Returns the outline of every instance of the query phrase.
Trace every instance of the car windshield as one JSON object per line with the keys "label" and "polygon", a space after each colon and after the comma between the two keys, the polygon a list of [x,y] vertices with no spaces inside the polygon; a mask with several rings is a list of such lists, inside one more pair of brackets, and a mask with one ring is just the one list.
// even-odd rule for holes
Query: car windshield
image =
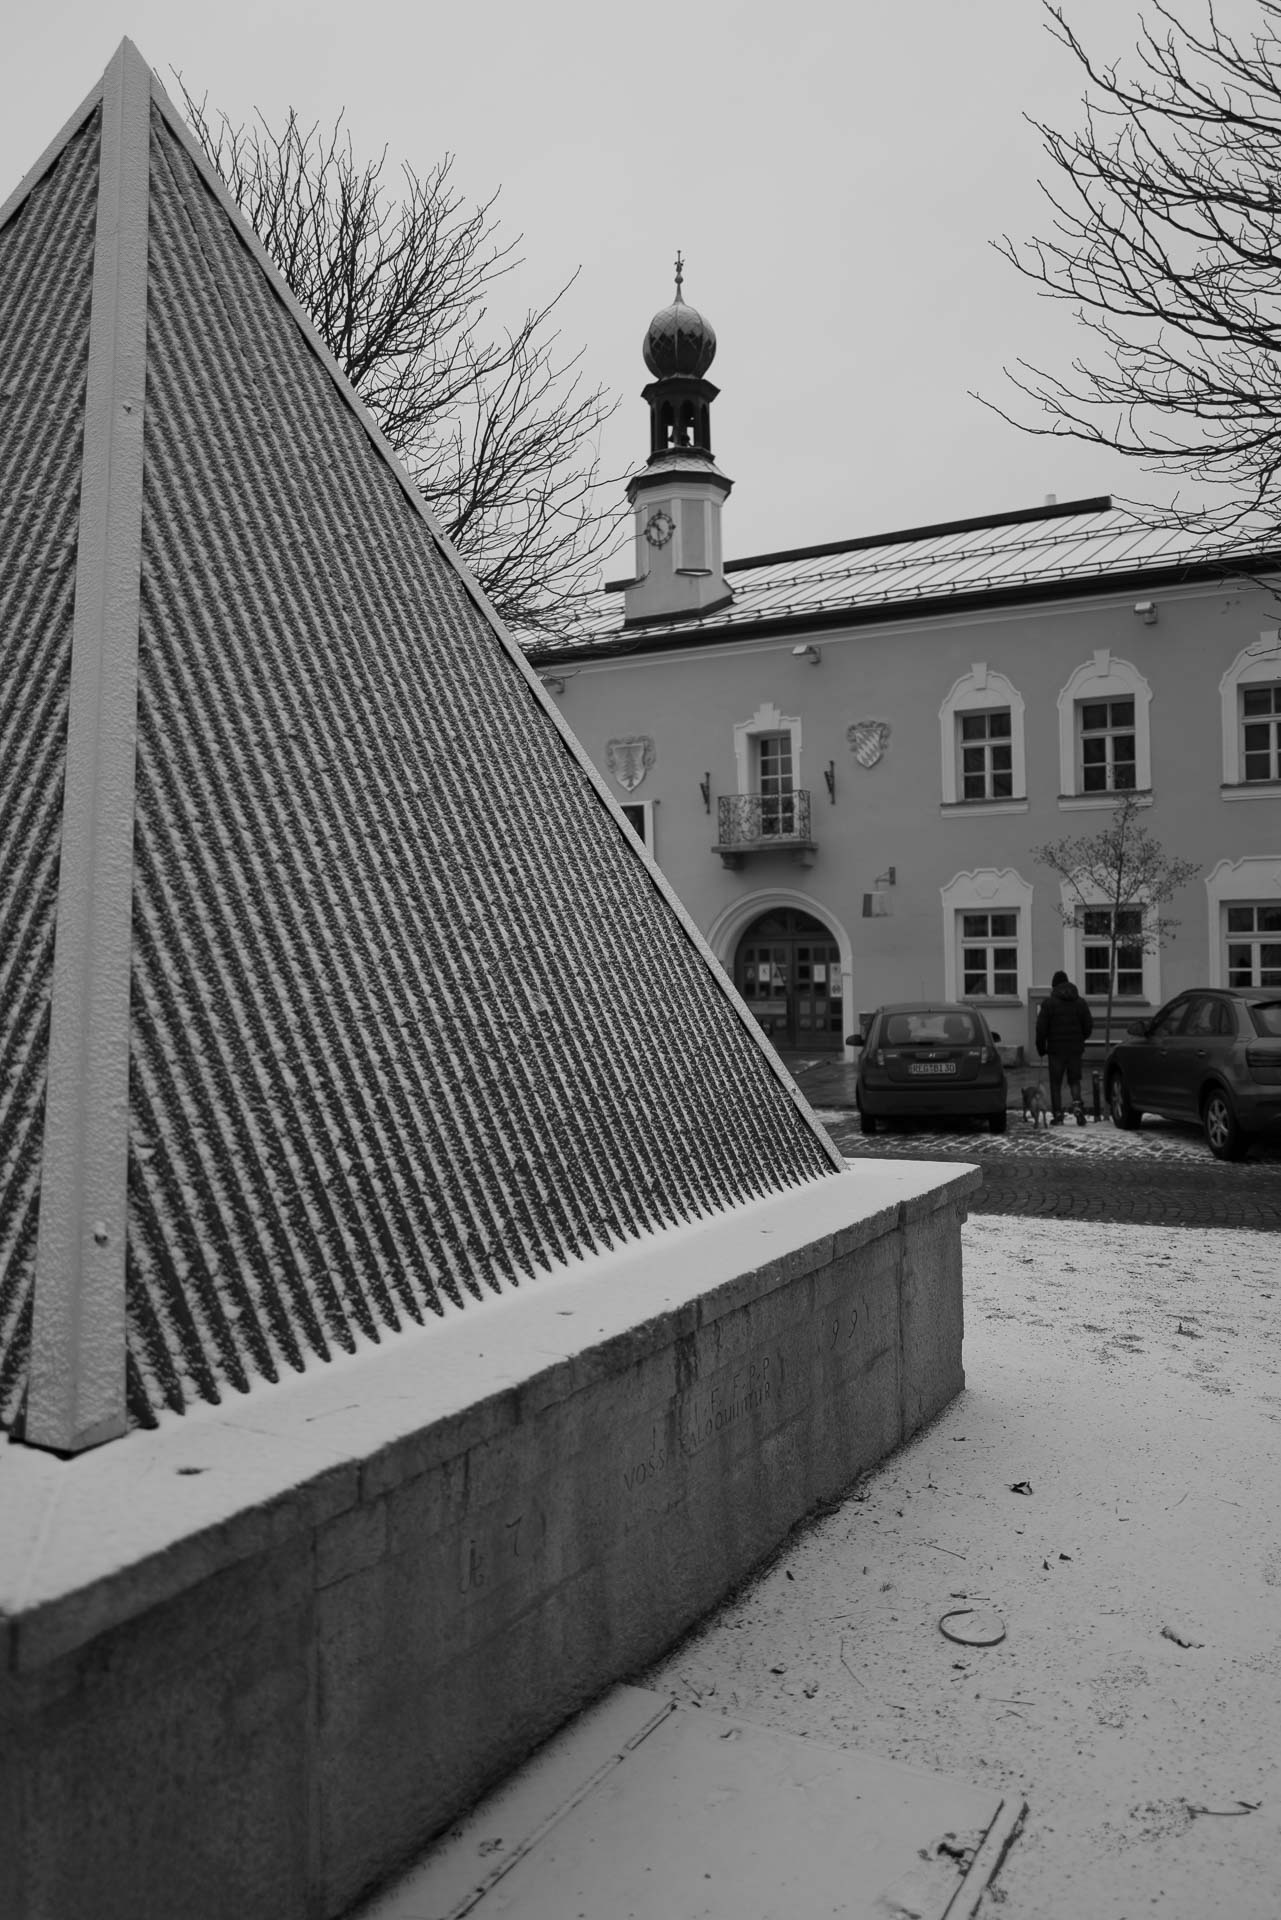
{"label": "car windshield", "polygon": [[1251,1003],[1250,1010],[1257,1032],[1263,1037],[1281,1037],[1281,1001]]}
{"label": "car windshield", "polygon": [[975,1017],[965,1010],[921,1010],[887,1015],[884,1036],[885,1045],[971,1045],[979,1042],[980,1036]]}

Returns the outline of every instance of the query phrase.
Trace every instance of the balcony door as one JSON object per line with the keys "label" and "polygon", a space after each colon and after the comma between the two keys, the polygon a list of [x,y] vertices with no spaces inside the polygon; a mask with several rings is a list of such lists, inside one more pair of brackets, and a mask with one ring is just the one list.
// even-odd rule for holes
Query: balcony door
{"label": "balcony door", "polygon": [[791,732],[786,731],[754,735],[756,788],[760,800],[762,837],[791,836],[795,833],[794,793],[795,789]]}
{"label": "balcony door", "polygon": [[743,934],[735,954],[734,982],[761,1026],[780,1050],[803,1052],[837,1050],[842,1044],[845,1024],[839,944],[821,921],[796,909],[779,908],[758,918]]}

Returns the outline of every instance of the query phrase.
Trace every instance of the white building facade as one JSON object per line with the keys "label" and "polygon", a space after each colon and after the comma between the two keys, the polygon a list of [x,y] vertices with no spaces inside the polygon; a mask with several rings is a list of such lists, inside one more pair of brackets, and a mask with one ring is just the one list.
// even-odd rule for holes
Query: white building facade
{"label": "white building facade", "polygon": [[730,485],[710,455],[712,330],[680,297],[655,318],[646,342],[652,454],[629,489],[637,525],[635,573],[597,595],[568,636],[532,643],[530,653],[573,728],[736,985],[782,1049],[839,1050],[861,1014],[887,999],[940,995],[979,1003],[1009,1045],[1027,1044],[1035,996],[1061,966],[1100,1009],[1107,998],[1108,906],[1079,901],[1033,850],[1102,828],[1123,793],[1138,795],[1145,824],[1170,855],[1196,862],[1198,876],[1161,910],[1179,926],[1156,952],[1122,941],[1116,987],[1122,1017],[1137,1017],[1190,984],[1281,985],[1281,555],[1216,552],[1175,529],[1152,529],[1097,498],[722,564],[720,516]]}

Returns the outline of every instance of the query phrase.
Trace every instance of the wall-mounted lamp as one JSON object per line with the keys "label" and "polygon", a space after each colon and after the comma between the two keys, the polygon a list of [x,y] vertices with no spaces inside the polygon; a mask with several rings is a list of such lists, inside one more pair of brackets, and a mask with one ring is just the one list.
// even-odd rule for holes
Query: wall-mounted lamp
{"label": "wall-mounted lamp", "polygon": [[875,891],[862,894],[862,914],[864,918],[881,917],[888,917],[892,911],[888,889],[896,886],[896,866],[890,866],[881,874],[877,876],[874,883]]}
{"label": "wall-mounted lamp", "polygon": [[821,649],[813,643],[796,645],[792,650],[793,657],[806,659],[810,665],[819,665],[821,658]]}
{"label": "wall-mounted lamp", "polygon": [[835,796],[835,766],[834,761],[830,761],[824,771],[824,776],[830,802],[834,804]]}
{"label": "wall-mounted lamp", "polygon": [[1141,601],[1134,605],[1134,614],[1142,619],[1145,624],[1155,624],[1157,620],[1157,608],[1156,603],[1149,601]]}
{"label": "wall-mounted lamp", "polygon": [[710,771],[707,771],[699,783],[700,792],[706,812],[710,814],[711,788]]}
{"label": "wall-mounted lamp", "polygon": [[563,678],[553,675],[539,675],[540,679],[547,690],[555,696],[563,696],[565,689],[565,682]]}

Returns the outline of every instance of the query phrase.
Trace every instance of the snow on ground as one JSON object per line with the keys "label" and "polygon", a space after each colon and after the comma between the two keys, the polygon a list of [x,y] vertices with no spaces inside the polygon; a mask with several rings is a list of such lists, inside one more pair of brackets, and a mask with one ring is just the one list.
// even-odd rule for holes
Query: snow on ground
{"label": "snow on ground", "polygon": [[[798,1531],[772,1565],[639,1681],[690,1703],[1027,1796],[1030,1817],[980,1910],[986,1920],[1134,1920],[1153,1913],[1163,1920],[1275,1920],[1281,1909],[1281,1239],[1269,1234],[982,1217],[964,1226],[967,1388],[943,1417],[818,1520]],[[1006,1638],[986,1650],[953,1643],[938,1628],[941,1616],[966,1606],[999,1616]]]}

